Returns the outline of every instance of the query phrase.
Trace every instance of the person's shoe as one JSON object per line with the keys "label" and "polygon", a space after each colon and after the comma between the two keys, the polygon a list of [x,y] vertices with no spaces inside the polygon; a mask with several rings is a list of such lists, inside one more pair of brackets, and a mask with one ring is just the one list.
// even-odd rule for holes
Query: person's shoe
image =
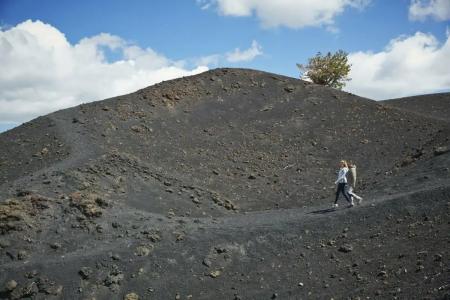
{"label": "person's shoe", "polygon": [[333,204],[332,207],[337,208],[338,206],[337,202],[336,204]]}
{"label": "person's shoe", "polygon": [[358,205],[362,203],[363,198],[361,196],[358,200]]}
{"label": "person's shoe", "polygon": [[354,207],[354,203],[352,201],[349,206],[349,208]]}

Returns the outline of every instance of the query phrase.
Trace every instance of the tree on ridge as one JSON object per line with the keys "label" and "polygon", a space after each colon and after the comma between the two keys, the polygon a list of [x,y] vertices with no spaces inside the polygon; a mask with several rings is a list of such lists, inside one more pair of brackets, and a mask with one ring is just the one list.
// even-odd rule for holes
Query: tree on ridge
{"label": "tree on ridge", "polygon": [[308,79],[317,84],[328,86],[338,89],[342,89],[345,85],[345,82],[350,80],[348,76],[351,66],[348,62],[348,53],[342,50],[339,50],[335,53],[328,52],[326,55],[322,55],[319,51],[315,56],[308,59],[308,64],[305,65],[301,64],[297,64],[297,65],[301,72],[300,78],[308,80]]}

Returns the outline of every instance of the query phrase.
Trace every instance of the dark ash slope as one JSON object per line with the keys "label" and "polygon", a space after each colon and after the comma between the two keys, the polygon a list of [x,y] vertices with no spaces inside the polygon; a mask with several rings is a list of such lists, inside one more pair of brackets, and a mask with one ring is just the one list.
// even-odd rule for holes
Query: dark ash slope
{"label": "dark ash slope", "polygon": [[436,93],[438,94],[433,94],[417,96],[394,99],[382,101],[383,104],[390,106],[397,107],[401,109],[417,113],[431,118],[438,119],[443,121],[450,122],[450,93]]}
{"label": "dark ash slope", "polygon": [[[218,69],[198,75],[162,83],[131,94],[67,109],[37,119],[0,135],[0,264],[5,271],[0,273],[0,285],[14,279],[19,287],[0,292],[0,298],[77,299],[122,299],[128,292],[135,292],[143,299],[234,299],[288,299],[364,297],[387,298],[444,297],[449,294],[449,242],[450,180],[449,122],[356,96],[291,78],[252,70]],[[353,159],[359,167],[359,192],[365,196],[364,204],[352,209],[328,210],[333,194],[336,164],[341,158]]]}

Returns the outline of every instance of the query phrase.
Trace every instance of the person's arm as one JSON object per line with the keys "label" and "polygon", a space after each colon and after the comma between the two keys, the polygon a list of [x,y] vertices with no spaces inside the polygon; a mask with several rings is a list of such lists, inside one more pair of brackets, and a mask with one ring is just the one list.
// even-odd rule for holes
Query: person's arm
{"label": "person's arm", "polygon": [[335,184],[337,184],[339,180],[341,171],[339,169],[338,174],[338,176],[335,182]]}
{"label": "person's arm", "polygon": [[337,184],[341,179],[345,178],[346,173],[344,168],[341,168],[339,171],[337,181],[336,179],[335,184]]}

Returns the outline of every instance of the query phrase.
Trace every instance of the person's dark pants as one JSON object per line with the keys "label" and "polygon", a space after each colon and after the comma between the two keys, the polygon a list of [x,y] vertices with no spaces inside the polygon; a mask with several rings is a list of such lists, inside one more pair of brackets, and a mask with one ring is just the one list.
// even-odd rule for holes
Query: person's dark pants
{"label": "person's dark pants", "polygon": [[336,194],[335,203],[336,205],[339,198],[340,193],[342,193],[348,202],[351,203],[351,201],[345,190],[346,183],[338,183]]}

